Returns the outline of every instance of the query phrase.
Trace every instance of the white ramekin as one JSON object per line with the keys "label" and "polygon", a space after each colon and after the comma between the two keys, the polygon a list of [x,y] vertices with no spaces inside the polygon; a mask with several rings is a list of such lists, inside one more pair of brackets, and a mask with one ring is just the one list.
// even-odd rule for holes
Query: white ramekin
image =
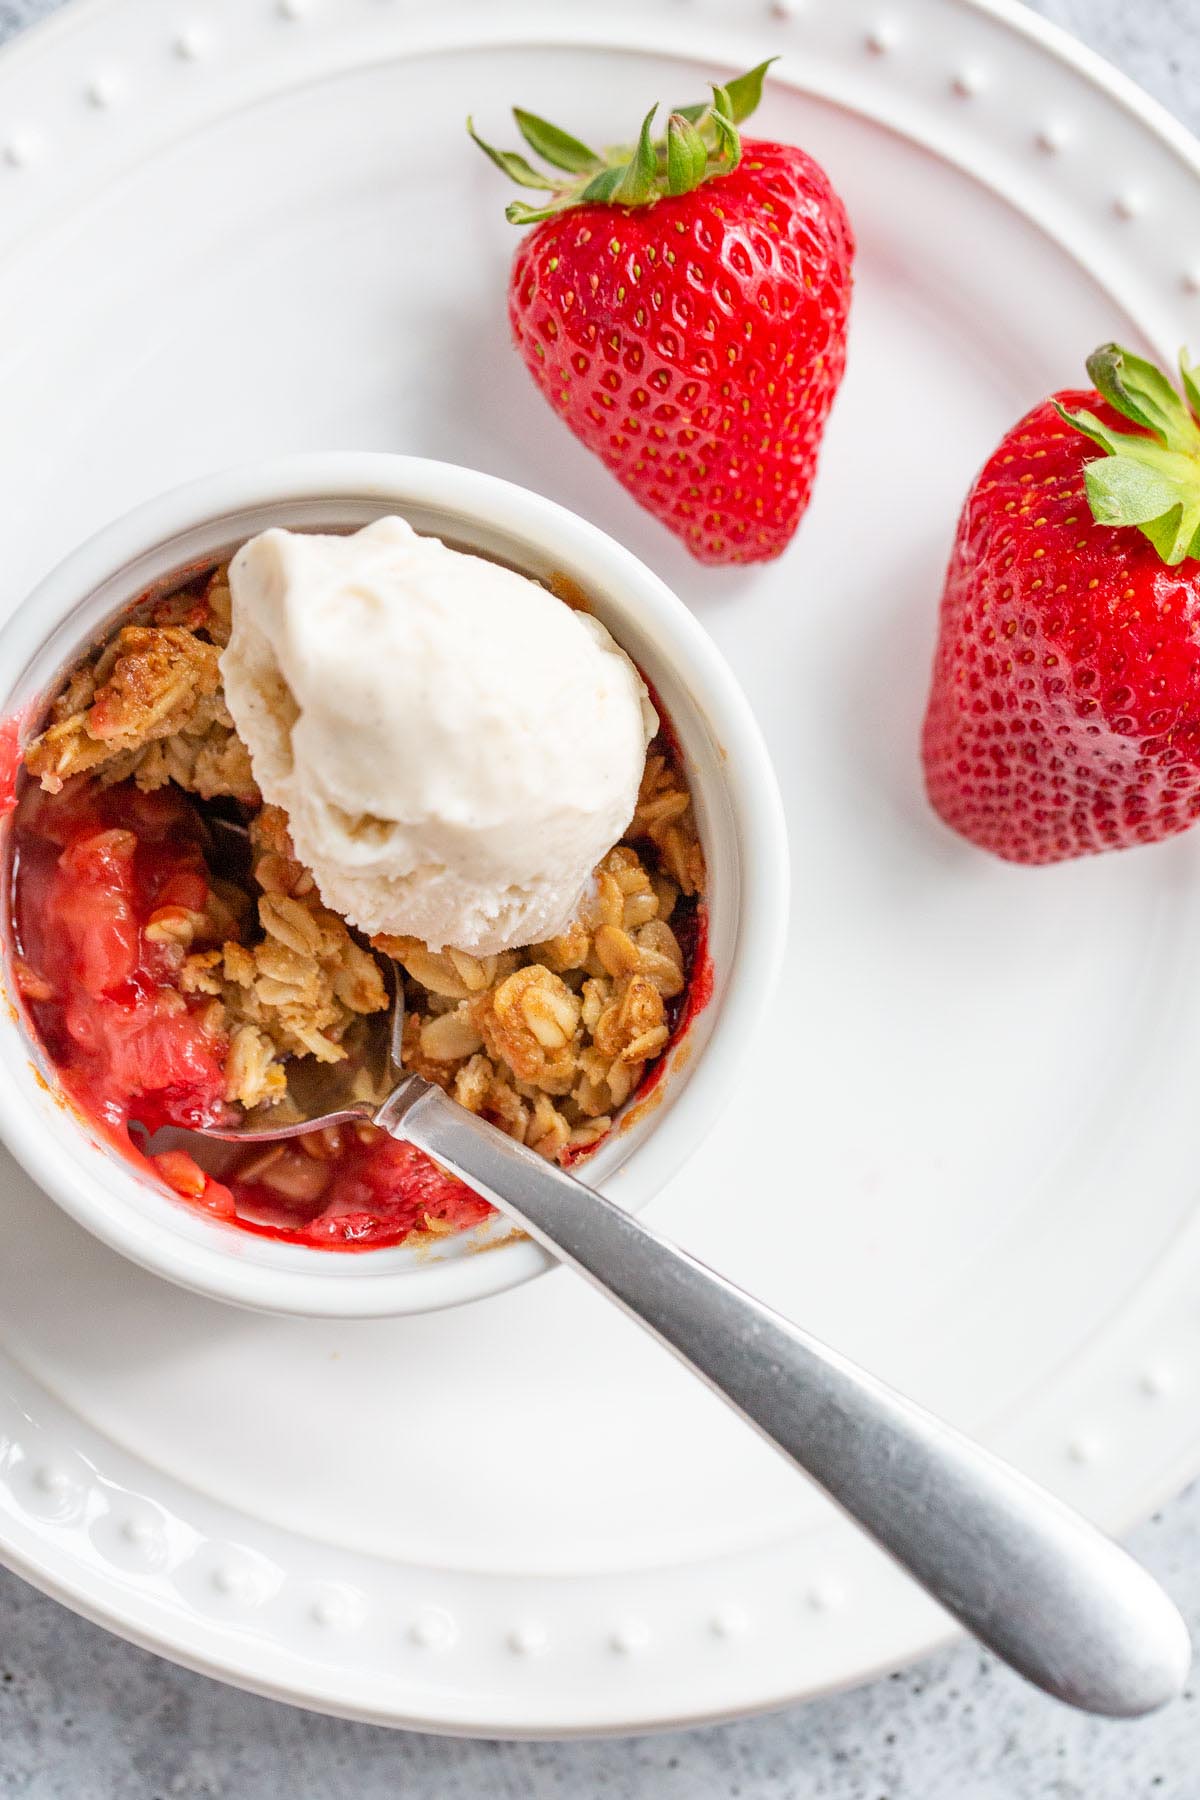
{"label": "white ramekin", "polygon": [[[0,718],[35,723],[65,664],[101,638],[111,621],[145,590],[169,585],[176,572],[222,555],[270,524],[319,529],[353,528],[391,510],[459,546],[497,556],[535,576],[562,576],[582,587],[595,611],[654,683],[683,745],[709,867],[709,946],[715,977],[714,997],[674,1049],[658,1101],[617,1129],[579,1173],[634,1210],[646,1205],[698,1145],[727,1098],[772,989],[786,926],[788,867],[783,814],[775,777],[753,715],[726,663],[685,607],[649,569],[605,534],[556,504],[500,479],[447,464],[387,454],[330,453],[296,457],[213,475],[154,499],[101,531],[63,561],[22,604],[0,636]],[[551,1266],[545,1254],[527,1240],[508,1238],[501,1221],[426,1247],[340,1253],[247,1234],[191,1208],[98,1139],[63,1098],[16,1002],[6,953],[2,975],[9,1001],[0,1022],[0,1135],[46,1192],[87,1229],[140,1265],[202,1294],[263,1310],[309,1316],[368,1317],[438,1309],[510,1288]]]}

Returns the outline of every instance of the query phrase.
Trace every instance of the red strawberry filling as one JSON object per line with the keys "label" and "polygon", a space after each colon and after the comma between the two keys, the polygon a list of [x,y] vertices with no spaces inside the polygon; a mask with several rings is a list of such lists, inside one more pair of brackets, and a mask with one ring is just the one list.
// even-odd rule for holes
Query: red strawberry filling
{"label": "red strawberry filling", "polygon": [[69,1090],[84,1108],[112,1127],[215,1124],[224,1110],[223,1038],[206,1030],[197,1008],[186,1000],[173,982],[180,959],[177,947],[146,933],[152,914],[171,904],[202,908],[209,888],[197,818],[185,799],[170,789],[151,795],[90,788],[50,796],[28,787],[18,810],[17,831],[19,878],[15,886],[16,927],[25,969],[23,984],[35,1023]]}
{"label": "red strawberry filling", "polygon": [[[71,783],[57,796],[26,786],[17,811],[14,895],[21,984],[35,1025],[71,1098],[126,1151],[141,1158],[127,1129],[202,1128],[226,1118],[224,1062],[229,1042],[205,1026],[203,1004],[180,994],[177,981],[183,950],[152,927],[175,907],[202,914],[211,889],[200,818],[190,801],[174,787],[143,795],[129,782],[109,789]],[[280,1145],[238,1157],[222,1182],[207,1174],[187,1151],[176,1148],[151,1156],[160,1178],[186,1201],[255,1231],[337,1250],[399,1244],[415,1230],[456,1230],[480,1220],[491,1208],[412,1147],[367,1130],[324,1136],[313,1146]]]}

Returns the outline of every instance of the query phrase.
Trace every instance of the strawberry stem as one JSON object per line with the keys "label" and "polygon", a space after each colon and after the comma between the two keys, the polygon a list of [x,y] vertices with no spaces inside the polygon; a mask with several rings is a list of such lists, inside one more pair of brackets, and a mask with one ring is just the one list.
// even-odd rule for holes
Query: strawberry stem
{"label": "strawberry stem", "polygon": [[581,205],[607,203],[628,207],[648,206],[664,196],[679,196],[732,172],[741,160],[740,125],[760,103],[765,75],[775,58],[770,58],[723,86],[714,85],[710,102],[675,109],[669,116],[665,136],[656,139],[652,131],[658,103],[646,114],[635,148],[598,153],[560,128],[519,107],[512,110],[524,142],[557,173],[547,176],[519,153],[497,150],[478,135],[469,117],[466,126],[474,142],[504,174],[520,186],[541,190],[547,197],[535,204],[513,200],[505,210],[509,221],[521,225],[533,223]]}
{"label": "strawberry stem", "polygon": [[1185,352],[1179,356],[1183,398],[1157,366],[1113,343],[1099,347],[1087,361],[1088,373],[1099,392],[1114,410],[1141,428],[1136,434],[1111,428],[1088,409],[1071,411],[1054,402],[1063,419],[1098,445],[1106,454],[1084,465],[1085,483],[1093,518],[1104,526],[1135,526],[1151,541],[1163,562],[1171,566],[1200,555],[1200,381]]}

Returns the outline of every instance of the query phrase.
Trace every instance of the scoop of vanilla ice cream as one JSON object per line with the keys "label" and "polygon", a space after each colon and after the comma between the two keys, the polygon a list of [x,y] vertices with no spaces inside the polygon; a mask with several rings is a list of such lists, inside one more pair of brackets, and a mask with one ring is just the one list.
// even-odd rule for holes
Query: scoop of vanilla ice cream
{"label": "scoop of vanilla ice cream", "polygon": [[553,936],[572,920],[594,866],[622,835],[634,811],[647,745],[659,724],[640,675],[603,626],[518,573],[416,533],[399,517],[385,517],[350,536],[313,535],[272,528],[246,543],[231,561],[232,635],[220,662],[227,701],[265,800],[286,811],[297,857],[311,869],[324,903],[368,934],[389,933],[486,956]]}

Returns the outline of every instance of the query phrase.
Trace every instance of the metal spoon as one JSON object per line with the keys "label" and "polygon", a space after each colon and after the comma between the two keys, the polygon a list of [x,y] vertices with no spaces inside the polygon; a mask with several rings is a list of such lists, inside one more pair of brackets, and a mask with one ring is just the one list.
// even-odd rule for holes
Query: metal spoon
{"label": "metal spoon", "polygon": [[435,1085],[402,1070],[398,1054],[404,1006],[398,981],[391,1014],[362,1020],[346,1061],[333,1065],[294,1060],[286,1102],[247,1114],[237,1128],[208,1133],[226,1139],[268,1141],[350,1121],[369,1121],[425,1151],[480,1192],[554,1255],[575,1268],[655,1336],[831,1497],[975,1637],[1026,1678],[1061,1700],[1093,1713],[1136,1717],[1179,1695],[1192,1653],[1184,1621],[1163,1590],[1128,1554],[1080,1516],[998,1458],[742,1291],[610,1201],[456,1104]]}

